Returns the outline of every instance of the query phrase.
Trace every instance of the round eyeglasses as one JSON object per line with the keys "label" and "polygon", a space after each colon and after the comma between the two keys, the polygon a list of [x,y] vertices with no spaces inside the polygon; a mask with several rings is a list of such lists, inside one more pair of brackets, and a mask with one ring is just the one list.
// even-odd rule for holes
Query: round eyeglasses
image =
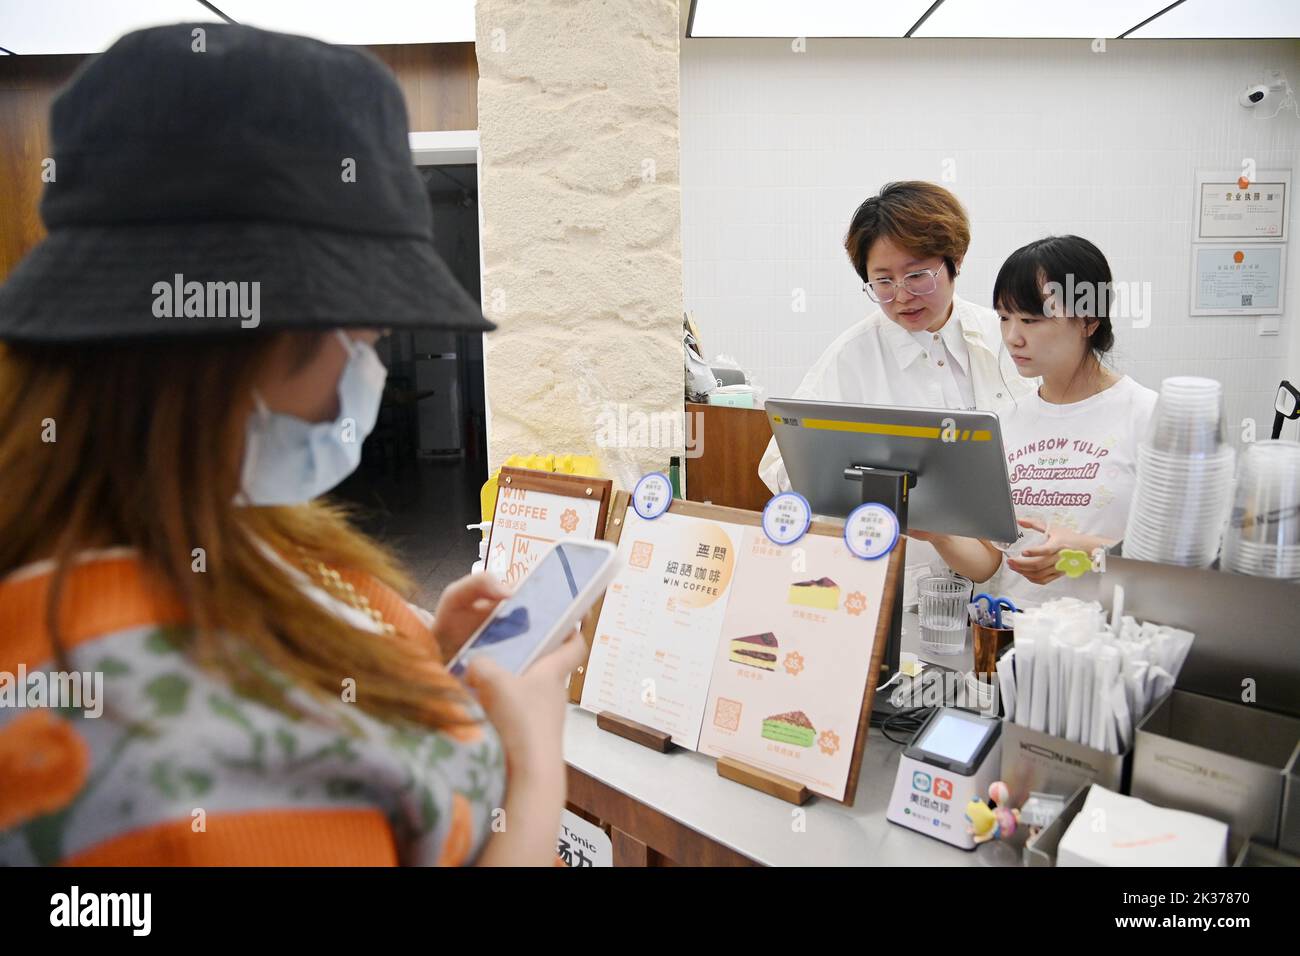
{"label": "round eyeglasses", "polygon": [[[909,294],[919,296],[931,294],[937,289],[937,280],[940,270],[928,269],[906,274],[901,281],[902,286]],[[896,296],[896,283],[890,279],[879,279],[863,283],[863,288],[874,302],[881,304],[892,302]]]}

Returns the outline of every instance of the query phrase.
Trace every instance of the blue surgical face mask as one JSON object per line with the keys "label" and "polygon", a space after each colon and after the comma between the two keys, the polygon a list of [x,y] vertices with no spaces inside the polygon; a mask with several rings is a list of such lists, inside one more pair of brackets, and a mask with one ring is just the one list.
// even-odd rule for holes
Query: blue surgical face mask
{"label": "blue surgical face mask", "polygon": [[350,338],[339,329],[336,334],[350,356],[338,382],[339,415],[334,421],[314,423],[268,409],[260,395],[254,392],[256,408],[248,421],[242,475],[242,495],[237,502],[254,505],[289,505],[305,503],[334,488],[358,468],[363,442],[375,425],[387,372],[371,345]]}

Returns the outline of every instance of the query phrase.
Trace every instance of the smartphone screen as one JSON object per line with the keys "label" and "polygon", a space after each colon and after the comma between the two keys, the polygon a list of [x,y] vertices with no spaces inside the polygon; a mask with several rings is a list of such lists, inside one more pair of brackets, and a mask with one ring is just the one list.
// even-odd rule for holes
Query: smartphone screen
{"label": "smartphone screen", "polygon": [[569,609],[575,599],[598,574],[610,556],[603,549],[560,543],[525,577],[516,591],[497,608],[493,619],[451,666],[451,673],[459,677],[473,657],[485,655],[515,674],[521,671],[537,646],[542,643]]}

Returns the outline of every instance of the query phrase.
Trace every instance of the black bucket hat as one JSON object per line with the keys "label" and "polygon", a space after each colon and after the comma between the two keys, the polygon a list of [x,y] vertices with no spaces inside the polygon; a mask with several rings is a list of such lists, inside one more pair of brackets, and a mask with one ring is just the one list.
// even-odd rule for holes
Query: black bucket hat
{"label": "black bucket hat", "polygon": [[205,23],[164,26],[130,33],[82,67],[51,107],[53,178],[46,186],[40,211],[49,233],[0,287],[0,341],[59,343],[346,327],[487,331],[494,328],[433,250],[430,202],[409,150],[405,104],[393,76],[379,60],[364,51],[238,25]]}

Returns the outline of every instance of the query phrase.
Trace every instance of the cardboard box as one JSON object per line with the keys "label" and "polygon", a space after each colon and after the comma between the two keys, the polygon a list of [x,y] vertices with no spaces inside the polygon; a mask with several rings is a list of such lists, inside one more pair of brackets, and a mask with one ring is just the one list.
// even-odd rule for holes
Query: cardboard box
{"label": "cardboard box", "polygon": [[1176,689],[1139,724],[1134,751],[1131,794],[1164,807],[1186,810],[1220,820],[1230,827],[1230,852],[1234,855],[1251,839],[1269,847],[1277,847],[1281,830],[1289,770],[1295,766],[1300,743],[1300,719]]}

